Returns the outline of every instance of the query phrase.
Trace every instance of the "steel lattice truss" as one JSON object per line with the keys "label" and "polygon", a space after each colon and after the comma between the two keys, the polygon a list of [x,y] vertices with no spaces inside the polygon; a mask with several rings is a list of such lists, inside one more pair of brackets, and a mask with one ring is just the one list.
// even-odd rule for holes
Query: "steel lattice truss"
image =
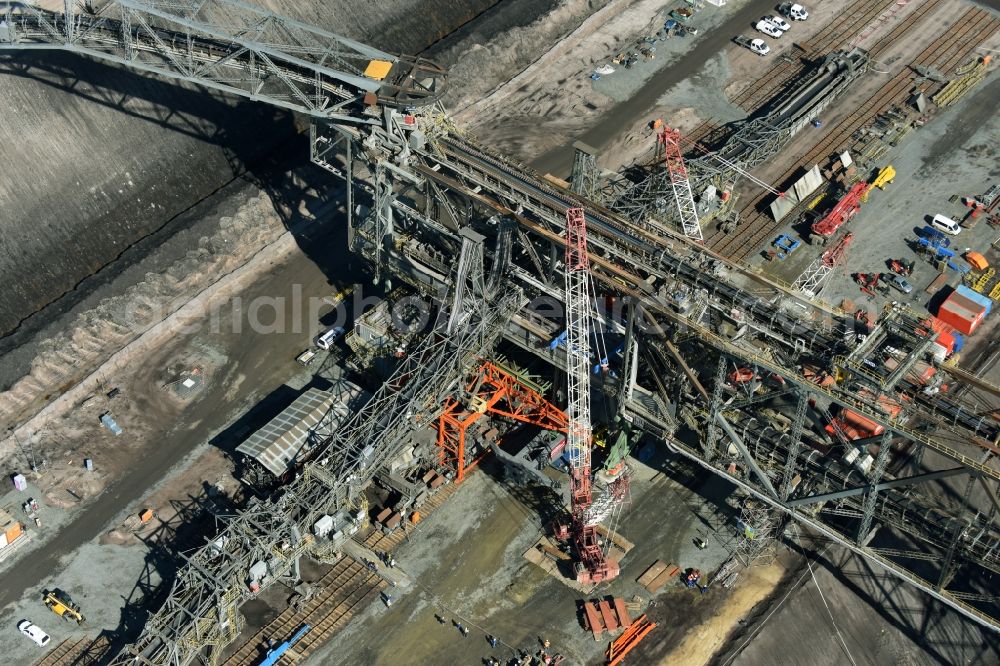
{"label": "steel lattice truss", "polygon": [[[687,164],[690,187],[699,197],[710,184],[725,190],[731,190],[741,171],[748,171],[760,165],[784,147],[799,130],[843,93],[856,78],[866,70],[869,57],[861,50],[846,54],[832,54],[805,76],[797,86],[784,94],[771,105],[763,116],[744,120],[734,124],[724,144],[716,151],[690,159]],[[611,191],[605,197],[611,208],[637,224],[648,225],[653,219],[687,229],[669,205],[673,186],[672,176],[655,161],[644,168],[632,169],[611,184]]]}
{"label": "steel lattice truss", "polygon": [[[785,388],[728,403],[723,372],[692,405],[696,413],[709,414],[701,449],[671,439],[671,446],[780,511],[837,541],[987,626],[996,626],[997,609],[983,582],[998,568],[1000,532],[994,522],[995,507],[972,506],[974,502],[942,503],[957,475],[980,479],[994,497],[1000,471],[981,455],[1000,432],[995,420],[976,419],[964,405],[946,396],[927,397],[911,381],[904,390],[918,397],[898,419],[881,412],[875,396],[892,392],[893,378],[875,378],[845,365],[843,384],[822,385],[802,375],[803,362],[840,366],[836,360],[854,345],[853,321],[817,311],[807,300],[796,304],[812,315],[803,317],[779,305],[786,300],[797,300],[793,293],[719,262],[671,231],[633,223],[572,193],[557,189],[523,167],[465,138],[451,136],[421,154],[415,171],[451,189],[465,192],[491,214],[500,213],[514,219],[532,242],[560,249],[565,243],[564,211],[579,204],[585,206],[592,273],[610,293],[642,304],[642,323],[638,344],[658,349],[680,330],[685,342],[665,365],[698,383],[696,367],[707,358],[719,358],[720,368],[749,367],[758,375],[779,377]],[[891,447],[885,444],[865,475],[833,454],[821,456],[802,442],[823,416],[807,416],[807,405],[817,402],[852,409],[891,433]],[[757,408],[783,396],[791,396],[797,408],[782,436],[761,437]],[[902,446],[912,448],[916,460],[926,451],[950,461],[951,468],[914,472],[889,469],[889,449]],[[512,279],[559,299],[558,274],[534,273],[532,262],[513,263]],[[650,282],[681,286],[700,305],[682,315],[665,293],[650,290]],[[953,431],[953,440],[918,426],[929,410],[949,416],[935,416],[936,422]],[[916,359],[926,353],[927,338],[908,334],[892,344],[906,345]],[[904,311],[891,319],[897,338],[902,326],[916,332],[922,323]],[[646,429],[647,404],[621,406],[637,426]],[[736,340],[719,334],[715,322],[722,318],[734,320],[742,332]],[[952,577],[957,561],[982,573],[954,585]],[[913,542],[908,550],[889,547],[899,537]],[[984,404],[997,400],[1000,390],[990,386]],[[851,493],[829,500],[826,494],[847,488]],[[441,233],[436,229],[423,237],[429,242]],[[870,540],[873,524],[883,536]],[[763,353],[753,338],[769,347]],[[414,254],[410,267],[421,263]]]}
{"label": "steel lattice truss", "polygon": [[680,132],[664,126],[659,135],[659,142],[664,152],[665,167],[669,176],[672,191],[683,233],[688,237],[699,241],[703,240],[702,230],[698,217],[688,173],[683,156],[680,144]]}
{"label": "steel lattice truss", "polygon": [[847,249],[854,238],[851,233],[847,233],[838,240],[836,244],[811,263],[795,281],[793,287],[801,291],[809,297],[813,297],[819,293],[827,278],[839,264],[843,263]]}
{"label": "steel lattice truss", "polygon": [[[858,345],[852,322],[801,299],[796,294],[716,258],[651,218],[656,201],[669,201],[669,180],[637,185],[632,208],[619,201],[620,214],[552,184],[526,167],[475,143],[434,110],[417,114],[431,140],[412,143],[390,120],[357,151],[350,134],[338,137],[357,160],[387,159],[382,194],[394,213],[392,224],[374,224],[384,255],[385,269],[425,291],[455,289],[445,270],[464,241],[456,229],[468,223],[486,238],[495,237],[510,264],[502,304],[471,314],[452,336],[432,336],[359,416],[334,433],[320,431],[321,455],[276,499],[250,507],[225,529],[232,539],[214,540],[195,555],[179,575],[167,605],[151,619],[139,642],[120,656],[116,663],[186,664],[207,649],[224,644],[237,624],[235,609],[247,598],[246,569],[269,552],[274,577],[286,572],[308,539],[302,536],[318,515],[343,506],[370,476],[395,453],[419,414],[433,414],[470,368],[462,362],[495,346],[510,312],[524,304],[519,291],[562,301],[563,267],[557,262],[565,243],[567,208],[585,208],[591,273],[608,295],[628,301],[629,363],[623,374],[632,383],[650,380],[637,370],[638,347],[660,358],[663,378],[678,388],[677,412],[701,438],[695,446],[669,437],[669,430],[643,421],[648,405],[621,405],[635,427],[664,435],[669,446],[785,515],[834,540],[988,628],[1000,628],[1000,611],[991,580],[1000,569],[999,470],[994,459],[1000,389],[957,367],[939,366],[954,385],[946,395],[931,395],[904,368],[886,376],[872,372],[873,355],[883,352],[874,342]],[[780,105],[766,132],[785,132],[813,114],[862,69],[831,64]],[[919,316],[894,308],[878,332],[881,343],[924,358],[928,341]],[[882,429],[874,442],[857,443],[834,437],[820,450],[814,444],[834,405],[849,409]],[[312,132],[317,163],[371,193],[366,177],[334,163],[327,125]],[[876,457],[864,472],[847,460],[845,446],[877,445]],[[780,137],[741,137],[739,155],[764,155]],[[18,40],[26,10],[7,7],[6,30]],[[879,405],[903,391],[908,399],[900,412],[892,416]],[[728,374],[733,369],[755,376],[747,389],[730,386]],[[810,365],[837,375],[830,383],[805,371]],[[486,222],[499,216],[516,224],[516,231]],[[544,359],[545,338],[528,340]],[[121,57],[118,61],[163,73],[136,60]],[[622,395],[639,396],[643,387],[628,385]],[[288,109],[287,97],[261,98]],[[35,48],[63,44],[36,37]],[[764,406],[782,418],[762,419]],[[218,89],[209,77],[193,79]],[[466,204],[460,211],[454,204],[456,194]],[[105,58],[103,50],[79,51]],[[57,34],[65,30],[48,18]]]}
{"label": "steel lattice truss", "polygon": [[116,0],[100,3],[97,12],[77,11],[73,2],[65,3],[70,15],[46,11],[21,2],[0,2],[0,47],[11,49],[62,49],[176,79],[183,80],[324,119],[351,121],[377,122],[380,118],[363,113],[362,99],[366,92],[377,96],[379,103],[397,106],[430,104],[438,99],[444,83],[444,72],[426,61],[400,58],[363,44],[235,0]]}
{"label": "steel lattice truss", "polygon": [[300,555],[313,546],[309,531],[318,518],[349,506],[380,468],[399,453],[408,435],[419,426],[427,426],[447,395],[452,393],[483,354],[495,346],[503,332],[507,318],[523,305],[520,291],[515,288],[500,296],[486,318],[471,322],[450,337],[431,333],[358,413],[333,433],[324,419],[314,431],[320,447],[295,481],[287,485],[277,499],[252,503],[202,548],[186,558],[164,606],[150,617],[140,638],[117,657],[113,664],[185,665],[207,652],[211,660],[238,635],[241,625],[239,606],[254,595],[248,587],[249,568],[259,561],[268,563],[268,584],[289,574]]}

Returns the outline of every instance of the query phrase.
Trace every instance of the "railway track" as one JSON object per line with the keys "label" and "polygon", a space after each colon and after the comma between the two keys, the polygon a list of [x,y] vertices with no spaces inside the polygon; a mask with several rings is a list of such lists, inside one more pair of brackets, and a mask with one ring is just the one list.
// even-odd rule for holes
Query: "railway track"
{"label": "railway track", "polygon": [[110,647],[110,642],[106,636],[102,635],[95,638],[87,637],[66,639],[59,644],[33,665],[35,666],[91,666],[101,662]]}
{"label": "railway track", "polygon": [[[371,601],[377,593],[386,587],[386,581],[362,564],[346,557],[336,563],[314,586],[317,590],[316,594],[296,611],[290,607],[281,612],[273,621],[256,632],[225,661],[226,666],[250,666],[259,662],[264,645],[269,638],[279,642],[289,637],[305,623],[312,627],[279,661],[279,666],[291,666],[321,646],[335,633],[350,621],[359,607]],[[362,536],[356,536],[355,541],[374,551],[392,551],[409,537],[406,531],[399,529],[387,534],[378,529],[371,529]],[[420,512],[425,516],[442,506],[458,487],[454,484],[449,484],[436,493],[421,506]],[[60,661],[44,666],[56,666]]]}
{"label": "railway track", "polygon": [[270,639],[279,642],[288,638],[304,624],[309,624],[314,628],[329,625],[328,618],[341,618],[361,601],[356,596],[360,591],[363,598],[372,592],[386,586],[385,582],[376,574],[363,565],[349,558],[343,558],[315,584],[319,591],[297,611],[289,606],[271,622],[259,630],[231,656],[224,662],[229,666],[250,666],[259,662],[265,644]]}
{"label": "railway track", "polygon": [[74,660],[86,646],[91,641],[88,637],[78,639],[68,638],[59,644],[40,660],[35,662],[35,666],[61,666],[71,664]]}
{"label": "railway track", "polygon": [[[928,66],[947,71],[963,60],[979,44],[1000,27],[1000,21],[985,10],[973,8],[966,11],[953,28],[941,35],[925,48],[919,55],[850,114],[828,130],[818,142],[792,162],[792,166],[775,181],[781,183],[786,182],[799,171],[800,166],[820,162],[829,155],[843,148],[855,131],[901,100],[912,86],[910,68],[917,66]],[[706,239],[706,244],[713,250],[735,261],[743,261],[757,250],[761,243],[783,224],[773,221],[763,208],[763,203],[768,194],[764,192],[751,199],[741,210],[742,223],[738,233],[730,236],[718,232]],[[905,27],[897,26],[896,39],[919,21],[915,19]],[[880,40],[876,47],[884,50],[890,42]]]}

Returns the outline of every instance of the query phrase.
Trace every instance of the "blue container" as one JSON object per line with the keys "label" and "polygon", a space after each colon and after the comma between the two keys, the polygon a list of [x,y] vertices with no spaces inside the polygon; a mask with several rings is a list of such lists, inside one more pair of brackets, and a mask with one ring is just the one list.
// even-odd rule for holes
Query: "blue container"
{"label": "blue container", "polygon": [[955,341],[953,353],[957,353],[963,348],[964,344],[964,336],[956,331],[952,333]]}
{"label": "blue container", "polygon": [[956,292],[983,306],[987,315],[990,314],[992,304],[992,300],[988,297],[973,290],[964,285],[957,286]]}

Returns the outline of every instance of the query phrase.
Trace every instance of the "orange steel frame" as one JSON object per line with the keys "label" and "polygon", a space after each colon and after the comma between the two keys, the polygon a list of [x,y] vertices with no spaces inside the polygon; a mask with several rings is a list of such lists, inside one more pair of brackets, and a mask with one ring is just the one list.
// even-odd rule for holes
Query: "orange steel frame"
{"label": "orange steel frame", "polygon": [[523,384],[517,376],[490,362],[484,362],[468,382],[465,395],[459,398],[453,396],[446,399],[443,412],[437,421],[439,456],[440,465],[455,472],[455,483],[461,483],[469,471],[488,453],[488,448],[471,461],[467,461],[466,434],[469,428],[485,415],[504,417],[524,423],[532,424],[548,430],[566,432],[568,425],[566,413],[556,407],[536,391]]}

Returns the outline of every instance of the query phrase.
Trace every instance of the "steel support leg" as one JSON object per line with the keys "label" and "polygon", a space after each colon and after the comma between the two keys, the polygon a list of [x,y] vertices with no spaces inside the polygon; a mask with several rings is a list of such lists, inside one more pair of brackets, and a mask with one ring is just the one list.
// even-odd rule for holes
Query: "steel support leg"
{"label": "steel support leg", "polygon": [[625,405],[633,399],[635,382],[637,378],[638,362],[638,341],[635,335],[635,320],[642,305],[630,300],[628,304],[629,310],[624,347],[625,354],[623,366],[624,370],[621,390],[620,392],[621,398],[618,405],[618,413],[621,414]]}
{"label": "steel support leg", "polygon": [[375,284],[379,283],[382,278],[383,267],[385,263],[383,256],[386,251],[393,233],[392,192],[392,184],[388,176],[385,164],[381,160],[376,163],[375,176],[375,202],[373,214],[375,215],[374,247],[374,254]]}
{"label": "steel support leg", "polygon": [[968,524],[967,522],[963,522],[962,518],[968,509],[969,499],[974,485],[978,475],[973,472],[969,477],[962,499],[961,508],[955,521],[955,525],[952,533],[951,540],[940,574],[936,587],[939,592],[944,589],[950,582],[953,575],[953,565],[958,543]]}
{"label": "steel support leg", "polygon": [[724,355],[720,355],[709,409],[709,417],[703,445],[705,459],[708,463],[715,458],[715,451],[719,436],[717,421],[722,406],[723,394],[727,364],[727,360]]}
{"label": "steel support leg", "polygon": [[795,413],[789,433],[790,439],[788,453],[783,473],[780,496],[783,501],[788,499],[792,490],[792,480],[795,475],[798,455],[800,449],[808,402],[808,394],[803,391],[798,394]]}
{"label": "steel support leg", "polygon": [[856,539],[860,543],[865,543],[871,527],[875,506],[878,496],[877,485],[881,482],[888,464],[890,445],[893,435],[892,430],[886,430],[879,445],[879,450],[872,469],[871,480],[871,487],[865,492],[862,507],[862,517]]}

